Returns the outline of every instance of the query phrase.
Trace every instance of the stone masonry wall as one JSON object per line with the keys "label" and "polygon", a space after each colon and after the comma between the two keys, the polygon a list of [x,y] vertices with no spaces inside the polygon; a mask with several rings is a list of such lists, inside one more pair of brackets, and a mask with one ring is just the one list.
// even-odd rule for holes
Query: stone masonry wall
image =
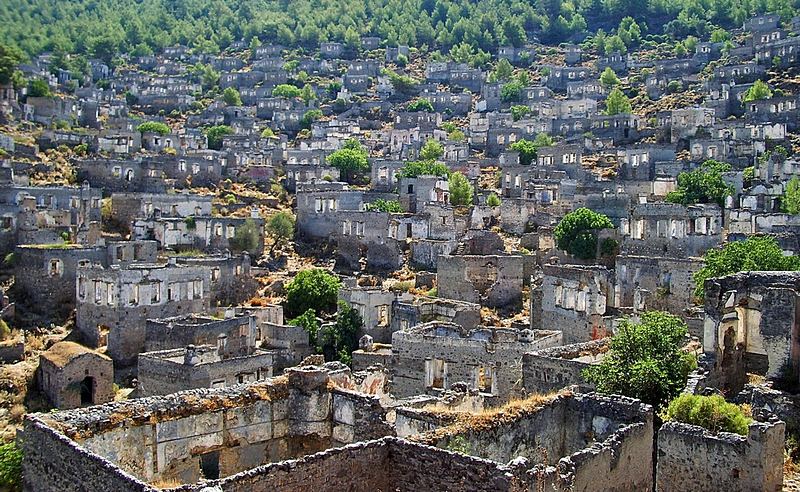
{"label": "stone masonry wall", "polygon": [[781,490],[783,481],[783,449],[785,424],[779,421],[770,423],[751,423],[747,436],[726,433],[712,434],[701,427],[675,422],[667,422],[660,429],[658,434],[657,491],[664,492],[690,490],[739,490],[771,492]]}

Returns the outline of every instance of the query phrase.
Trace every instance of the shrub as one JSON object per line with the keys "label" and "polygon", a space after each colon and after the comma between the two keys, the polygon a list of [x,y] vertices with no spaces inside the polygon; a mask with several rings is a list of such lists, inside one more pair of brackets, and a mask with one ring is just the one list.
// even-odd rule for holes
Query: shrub
{"label": "shrub", "polygon": [[281,97],[289,99],[294,98],[300,97],[302,92],[301,89],[293,85],[287,84],[279,84],[273,89],[272,94],[273,97]]}
{"label": "shrub", "polygon": [[195,217],[191,216],[184,218],[184,222],[186,225],[188,230],[195,230],[196,228],[196,222]]}
{"label": "shrub", "polygon": [[409,161],[399,171],[398,176],[403,177],[434,176],[450,176],[450,169],[444,164],[440,162],[428,161]]}
{"label": "shrub", "polygon": [[429,100],[421,98],[411,102],[407,106],[407,110],[411,112],[423,112],[421,111],[430,112],[434,112],[434,108]]}
{"label": "shrub", "polygon": [[682,394],[673,400],[661,417],[665,420],[681,422],[702,427],[714,433],[725,432],[734,433],[747,436],[748,432],[748,427],[752,419],[745,415],[741,407],[728,402],[720,395],[707,396],[687,394]]}
{"label": "shrub", "polygon": [[302,327],[309,334],[309,343],[315,353],[321,352],[318,346],[318,336],[320,327],[320,323],[313,309],[308,309],[304,313],[288,322],[289,325]]}
{"label": "shrub", "polygon": [[596,384],[599,392],[609,394],[618,394],[639,399],[658,408],[676,397],[685,386],[689,372],[697,366],[695,356],[681,350],[686,340],[687,328],[685,322],[676,316],[664,312],[652,311],[642,314],[639,324],[625,318],[620,324],[616,333],[609,342],[609,351],[599,364],[588,368],[582,372],[587,381]]}
{"label": "shrub", "polygon": [[22,460],[23,456],[22,451],[17,446],[15,442],[10,442],[0,446],[0,485],[12,491],[18,491],[22,490]]}
{"label": "shrub", "polygon": [[726,197],[734,193],[734,188],[726,183],[721,174],[728,171],[732,168],[729,164],[712,160],[706,160],[698,168],[688,172],[681,172],[678,176],[677,181],[678,189],[667,194],[666,201],[686,205],[701,203],[715,203],[723,208]]}
{"label": "shrub", "polygon": [[579,208],[565,216],[554,229],[554,233],[557,243],[557,247],[580,259],[595,259],[597,250],[597,237],[595,231],[600,229],[613,228],[613,224],[607,216],[585,208]]}
{"label": "shrub", "polygon": [[248,219],[236,229],[234,235],[229,241],[231,248],[235,251],[240,252],[244,251],[253,252],[257,251],[259,248],[260,235],[257,223],[253,219]]}
{"label": "shrub", "polygon": [[266,228],[267,235],[273,239],[273,248],[278,245],[288,243],[292,238],[294,234],[295,221],[293,216],[288,212],[284,212],[282,211],[272,216],[267,223]]}
{"label": "shrub", "polygon": [[710,249],[705,253],[703,262],[704,266],[693,275],[696,287],[695,295],[699,297],[704,296],[704,282],[708,279],[732,274],[744,271],[795,271],[800,270],[800,257],[794,256],[785,256],[775,238],[766,236],[752,236],[742,241],[731,241],[721,248]]}
{"label": "shrub", "polygon": [[450,175],[449,180],[450,202],[452,206],[468,206],[472,204],[474,191],[472,184],[469,181],[464,175],[458,172],[455,172]]}
{"label": "shrub", "polygon": [[491,207],[496,207],[501,205],[501,201],[499,197],[494,193],[492,193],[487,197],[486,204]]}
{"label": "shrub", "polygon": [[322,269],[317,268],[300,271],[293,280],[286,285],[286,295],[285,310],[288,318],[296,317],[310,309],[320,314],[324,313],[331,314],[336,310],[340,281],[334,274]]}
{"label": "shrub", "polygon": [[146,133],[155,133],[163,136],[168,135],[171,131],[169,126],[162,122],[149,121],[141,124],[137,127],[137,131],[143,134]]}
{"label": "shrub", "polygon": [[428,139],[424,144],[420,150],[419,156],[421,160],[426,161],[433,161],[437,159],[441,158],[444,153],[444,149],[442,145],[438,142],[432,139]]}
{"label": "shrub", "polygon": [[402,213],[403,209],[399,201],[395,200],[390,200],[378,199],[366,205],[366,209],[369,211],[375,211],[393,213]]}

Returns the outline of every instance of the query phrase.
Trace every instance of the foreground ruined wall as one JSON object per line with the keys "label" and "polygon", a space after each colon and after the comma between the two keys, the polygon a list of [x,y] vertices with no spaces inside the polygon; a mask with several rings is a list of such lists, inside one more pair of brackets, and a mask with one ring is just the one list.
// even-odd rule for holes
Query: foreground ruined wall
{"label": "foreground ruined wall", "polygon": [[662,492],[696,490],[759,491],[768,492],[782,490],[785,423],[779,421],[770,423],[751,423],[747,437],[728,433],[713,434],[700,427],[676,422],[667,422],[660,428],[658,436],[657,481],[657,491]]}
{"label": "foreground ruined wall", "polygon": [[[99,473],[97,479],[110,481],[88,490],[146,490],[142,488],[120,488],[113,484],[124,476],[151,483],[160,482],[194,483],[201,479],[202,461],[214,460],[221,478],[268,463],[306,455],[359,440],[364,441],[392,434],[392,429],[385,421],[385,412],[375,397],[337,387],[332,381],[343,376],[318,367],[310,366],[290,370],[288,376],[253,384],[215,390],[194,390],[161,397],[146,398],[51,414],[34,414],[26,417],[23,445],[25,456],[23,464],[27,490],[39,492],[82,490],[80,477],[93,466],[112,470],[106,479]],[[49,472],[51,468],[62,470],[58,477]],[[55,455],[51,450],[57,446],[64,448]],[[71,483],[65,485],[63,477],[70,477]]]}

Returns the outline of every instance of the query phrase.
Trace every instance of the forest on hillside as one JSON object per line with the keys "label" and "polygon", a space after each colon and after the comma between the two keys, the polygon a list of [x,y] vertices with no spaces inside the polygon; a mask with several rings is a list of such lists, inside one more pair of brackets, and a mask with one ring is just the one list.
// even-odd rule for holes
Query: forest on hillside
{"label": "forest on hillside", "polygon": [[515,0],[124,0],[6,0],[0,14],[0,42],[17,47],[29,56],[45,51],[72,53],[102,58],[109,62],[120,53],[142,55],[157,52],[167,46],[182,44],[202,52],[218,53],[240,38],[253,43],[280,43],[288,46],[317,47],[320,41],[339,41],[354,45],[361,35],[378,35],[390,45],[397,43],[448,51],[454,46],[464,44],[471,49],[490,52],[500,45],[522,45],[533,36],[548,44],[581,40],[591,33],[615,34],[624,18],[632,18],[638,27],[634,35],[666,35],[678,40],[690,35],[705,39],[715,30],[736,27],[754,13],[778,12],[786,22],[798,11],[800,0],[543,0],[535,2]]}

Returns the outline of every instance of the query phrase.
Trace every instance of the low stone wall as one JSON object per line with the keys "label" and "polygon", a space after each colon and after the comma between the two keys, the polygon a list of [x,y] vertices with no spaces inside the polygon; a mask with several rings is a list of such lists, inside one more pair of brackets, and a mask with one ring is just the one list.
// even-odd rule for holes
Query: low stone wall
{"label": "low stone wall", "polygon": [[766,423],[751,423],[747,437],[728,433],[713,434],[701,427],[677,422],[666,422],[658,432],[657,490],[661,492],[695,490],[756,491],[771,492],[781,490],[783,481],[783,457],[785,424],[780,421]]}
{"label": "low stone wall", "polygon": [[568,345],[541,350],[523,355],[522,366],[523,385],[526,392],[530,394],[539,393],[543,394],[573,385],[579,385],[583,388],[590,391],[594,389],[594,385],[586,382],[581,372],[592,364],[579,359],[586,356],[596,356],[605,352],[608,346],[608,338],[595,341]]}
{"label": "low stone wall", "polygon": [[25,346],[23,341],[9,343],[0,345],[0,362],[5,363],[14,363],[25,359]]}

